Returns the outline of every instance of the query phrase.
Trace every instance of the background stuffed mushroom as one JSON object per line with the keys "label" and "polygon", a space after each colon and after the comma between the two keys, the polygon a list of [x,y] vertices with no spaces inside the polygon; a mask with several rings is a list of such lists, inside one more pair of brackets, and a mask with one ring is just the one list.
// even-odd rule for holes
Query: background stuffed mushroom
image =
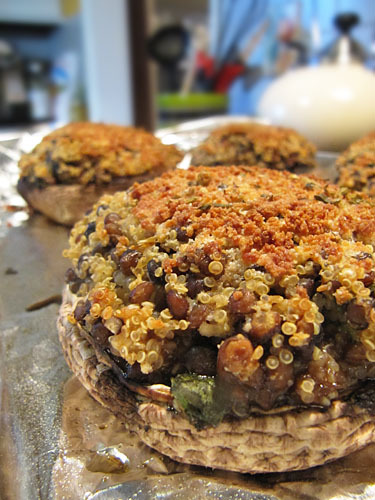
{"label": "background stuffed mushroom", "polygon": [[234,123],[222,126],[212,131],[205,141],[192,150],[192,165],[208,165],[212,166],[227,165],[256,165],[278,170],[302,171],[313,168],[316,164],[315,159],[316,147],[298,132],[290,128],[261,124],[255,123]]}
{"label": "background stuffed mushroom", "polygon": [[130,127],[89,122],[75,122],[55,130],[49,134],[29,153],[22,156],[19,163],[20,175],[18,190],[32,208],[46,215],[54,221],[62,224],[71,225],[82,217],[87,210],[105,193],[111,193],[128,188],[132,183],[148,180],[176,166],[182,158],[182,154],[175,147],[162,144],[160,140],[144,130]]}
{"label": "background stuffed mushroom", "polygon": [[373,197],[375,196],[375,131],[372,132],[350,145],[338,158],[336,162],[336,166],[338,170],[338,177],[337,181],[338,185],[344,188],[361,191]]}

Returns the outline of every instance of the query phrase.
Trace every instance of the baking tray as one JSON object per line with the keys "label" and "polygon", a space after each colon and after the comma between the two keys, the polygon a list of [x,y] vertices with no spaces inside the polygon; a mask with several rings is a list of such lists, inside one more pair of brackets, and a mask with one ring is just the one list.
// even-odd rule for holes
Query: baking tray
{"label": "baking tray", "polygon": [[[375,445],[370,446],[350,456],[324,466],[294,473],[246,475],[177,464],[146,447],[113,416],[92,399],[71,374],[64,361],[57,337],[55,323],[65,270],[68,263],[60,256],[67,245],[68,230],[49,221],[37,214],[30,216],[14,187],[17,180],[17,159],[19,152],[32,146],[41,136],[27,133],[0,141],[0,284],[0,496],[2,500],[67,499],[191,499],[286,500],[375,499]],[[228,121],[228,116],[185,123],[157,133],[164,142],[177,144],[186,151],[204,138],[213,127]],[[325,178],[334,178],[334,154],[321,152],[318,156],[319,167],[315,174]],[[181,166],[187,166],[188,152]]]}

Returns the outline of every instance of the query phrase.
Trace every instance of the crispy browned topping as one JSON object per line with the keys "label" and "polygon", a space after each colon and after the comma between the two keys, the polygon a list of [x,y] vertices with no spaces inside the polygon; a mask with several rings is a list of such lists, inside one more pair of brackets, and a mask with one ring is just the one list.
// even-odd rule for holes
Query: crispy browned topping
{"label": "crispy browned topping", "polygon": [[21,177],[28,177],[30,181],[41,182],[49,184],[64,183],[69,184],[108,183],[115,177],[138,175],[160,166],[173,167],[181,160],[182,154],[173,146],[165,146],[153,135],[140,129],[98,123],[80,122],[69,124],[54,131],[45,137],[34,149],[31,153],[23,155],[20,161]]}
{"label": "crispy browned topping", "polygon": [[314,157],[316,150],[315,146],[293,129],[252,123],[248,124],[236,123],[215,129],[204,142],[193,150],[192,165],[257,165],[280,170],[292,170],[298,167],[312,167],[315,163]]}
{"label": "crispy browned topping", "polygon": [[375,130],[364,137],[350,145],[348,149],[339,156],[336,163],[339,173],[338,185],[343,187],[364,192],[371,196],[375,196]]}
{"label": "crispy browned topping", "polygon": [[341,252],[341,242],[337,235],[352,238],[354,232],[357,239],[366,239],[367,230],[374,234],[375,224],[367,205],[353,206],[341,195],[339,189],[320,180],[274,172],[264,172],[256,168],[217,168],[213,170],[202,167],[178,174],[178,184],[173,173],[165,175],[153,182],[135,186],[130,195],[138,201],[132,213],[140,220],[144,230],[154,233],[158,225],[166,220],[169,227],[187,227],[190,233],[195,235],[194,242],[187,247],[189,254],[194,255],[198,247],[204,244],[206,254],[212,256],[226,248],[239,248],[246,264],[257,264],[263,267],[275,277],[292,271],[295,247],[302,244],[310,247],[312,252],[321,252],[323,248],[333,257]]}
{"label": "crispy browned topping", "polygon": [[72,322],[78,322],[95,337],[98,328],[106,346],[145,375],[163,370],[168,374],[199,367],[193,360],[200,358],[201,374],[211,374],[215,370],[212,359],[218,356],[217,375],[221,380],[231,377],[247,401],[269,408],[284,394],[306,404],[328,404],[363,378],[375,375],[375,311],[374,307],[375,261],[375,204],[364,195],[348,193],[315,178],[254,167],[200,167],[169,172],[150,182],[134,186],[127,192],[103,197],[90,213],[72,229],[69,249],[65,253],[73,265],[66,277],[72,291],[85,299],[76,306]]}

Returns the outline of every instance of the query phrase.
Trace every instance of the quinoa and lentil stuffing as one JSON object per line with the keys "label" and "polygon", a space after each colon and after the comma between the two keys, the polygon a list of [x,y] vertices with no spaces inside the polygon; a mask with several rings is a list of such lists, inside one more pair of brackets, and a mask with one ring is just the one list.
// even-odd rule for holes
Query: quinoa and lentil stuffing
{"label": "quinoa and lentil stuffing", "polygon": [[192,153],[192,165],[255,165],[280,170],[293,170],[298,168],[315,167],[315,146],[293,129],[255,123],[233,123],[214,130],[203,143],[197,146]]}
{"label": "quinoa and lentil stuffing", "polygon": [[143,130],[130,127],[87,122],[77,122],[69,124],[54,131],[45,137],[30,153],[23,155],[19,163],[21,178],[26,178],[29,182],[40,185],[69,184],[77,184],[86,185],[92,183],[99,185],[109,183],[115,178],[145,174],[155,168],[161,167],[172,168],[182,159],[182,154],[173,146],[163,145],[158,138]]}
{"label": "quinoa and lentil stuffing", "polygon": [[338,185],[352,190],[356,190],[364,192],[373,197],[375,196],[375,130],[364,137],[350,145],[348,149],[341,154],[337,160],[336,164],[339,174],[338,181]]}
{"label": "quinoa and lentil stuffing", "polygon": [[329,405],[331,401],[351,392],[364,380],[375,377],[375,203],[364,195],[348,193],[319,179],[254,167],[198,167],[169,172],[154,180],[101,199],[87,216],[75,225],[70,235],[70,248],[63,253],[73,262],[65,277],[76,298],[69,321],[79,324],[93,344],[107,353],[126,379],[146,384],[160,382],[168,384],[178,374],[190,373],[213,378],[223,391],[231,412],[243,417],[255,404],[266,410],[281,404]]}

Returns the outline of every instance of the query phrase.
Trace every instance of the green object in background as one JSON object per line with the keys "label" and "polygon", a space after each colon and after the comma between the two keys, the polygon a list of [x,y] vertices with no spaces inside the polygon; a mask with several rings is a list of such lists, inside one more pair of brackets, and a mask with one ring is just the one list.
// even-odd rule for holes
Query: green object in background
{"label": "green object in background", "polygon": [[228,97],[226,94],[212,93],[191,93],[187,94],[171,93],[167,93],[158,95],[158,105],[161,111],[186,111],[190,110],[199,111],[216,110],[221,112],[227,109],[228,101]]}
{"label": "green object in background", "polygon": [[173,125],[182,121],[192,119],[221,114],[227,114],[228,98],[227,94],[213,93],[191,93],[187,94],[175,93],[158,94],[157,100],[159,115],[160,126]]}

